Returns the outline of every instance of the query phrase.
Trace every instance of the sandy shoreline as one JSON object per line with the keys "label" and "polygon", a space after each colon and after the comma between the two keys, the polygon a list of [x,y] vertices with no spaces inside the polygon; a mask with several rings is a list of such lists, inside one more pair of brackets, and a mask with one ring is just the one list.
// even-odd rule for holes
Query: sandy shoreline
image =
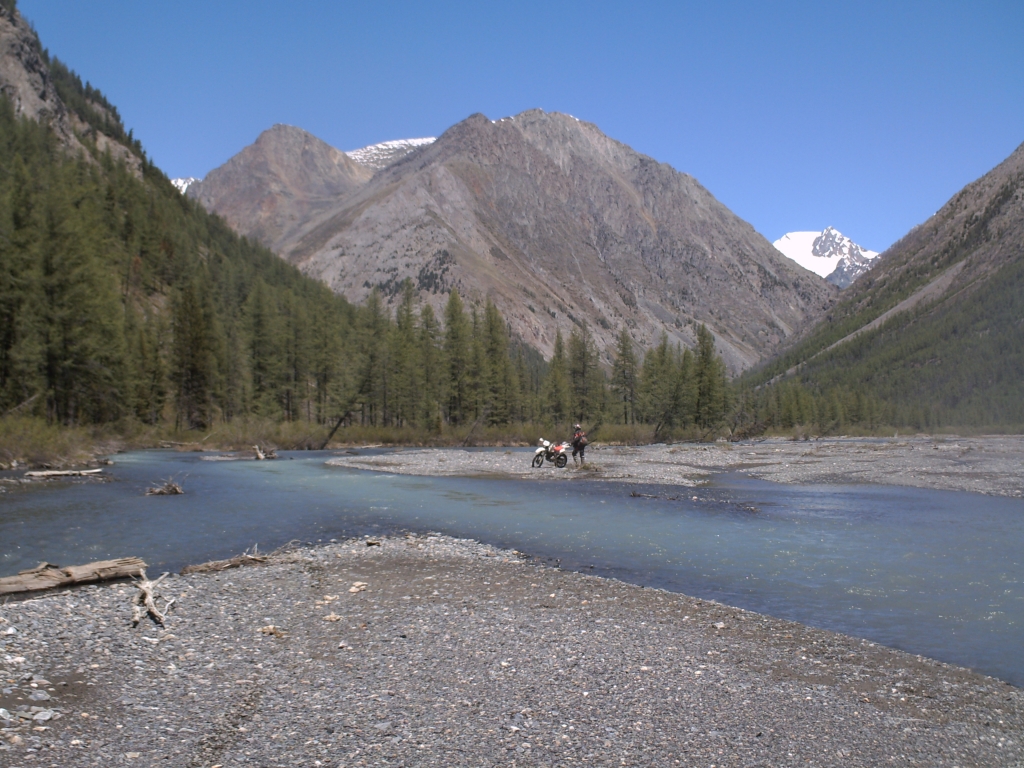
{"label": "sandy shoreline", "polygon": [[1024,691],[982,675],[852,638],[689,597],[542,566],[514,553],[438,536],[385,538],[375,547],[360,539],[297,552],[270,566],[170,577],[162,591],[177,600],[164,630],[149,623],[130,628],[130,584],[94,586],[0,606],[0,707],[35,706],[50,715],[2,730],[0,765],[333,766],[368,765],[851,765],[1010,766],[1024,760]]}
{"label": "sandy shoreline", "polygon": [[547,462],[541,470],[530,467],[531,454],[521,451],[480,451],[453,449],[401,449],[382,455],[365,455],[355,448],[329,461],[331,465],[411,475],[492,476],[557,481],[585,478],[627,482],[692,486],[706,481],[714,474],[733,470],[775,482],[810,484],[871,483],[974,492],[1019,498],[1024,496],[1024,436],[971,438],[931,437],[876,439],[828,439],[815,441],[767,440],[755,443],[733,443],[658,445],[632,447],[593,445],[587,448],[587,469],[576,470],[572,464],[560,471]]}

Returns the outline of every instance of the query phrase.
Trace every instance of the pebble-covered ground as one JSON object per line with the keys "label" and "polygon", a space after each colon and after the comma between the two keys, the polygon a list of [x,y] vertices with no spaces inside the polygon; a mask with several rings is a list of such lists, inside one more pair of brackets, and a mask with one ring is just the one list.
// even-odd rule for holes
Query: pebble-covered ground
{"label": "pebble-covered ground", "polygon": [[369,455],[354,449],[329,461],[334,465],[416,475],[490,475],[551,480],[595,478],[619,481],[691,486],[707,480],[713,474],[725,471],[738,471],[767,480],[792,483],[868,483],[902,485],[945,490],[959,490],[1014,497],[1024,497],[1024,436],[974,438],[930,437],[879,439],[826,439],[810,441],[775,439],[760,442],[634,446],[609,446],[595,444],[587,448],[585,467],[575,468],[571,460],[566,469],[557,469],[547,461],[541,469],[531,468],[532,454],[520,451],[486,452],[451,449],[408,449],[382,455]]}
{"label": "pebble-covered ground", "polygon": [[131,627],[132,584],[90,586],[0,605],[0,766],[140,766],[623,766],[1014,766],[1024,762],[1024,692],[991,678],[851,638],[679,595],[542,566],[512,552],[437,536],[347,541],[292,553],[270,565],[167,578],[158,591],[174,601],[164,629],[148,621]]}

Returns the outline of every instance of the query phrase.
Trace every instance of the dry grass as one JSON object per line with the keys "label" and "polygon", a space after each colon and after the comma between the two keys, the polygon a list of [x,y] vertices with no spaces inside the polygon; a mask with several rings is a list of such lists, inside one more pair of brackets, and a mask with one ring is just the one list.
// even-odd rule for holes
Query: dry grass
{"label": "dry grass", "polygon": [[112,452],[118,448],[118,438],[112,430],[105,428],[62,427],[50,424],[39,417],[0,417],[0,468],[11,468],[17,466],[58,469],[87,464],[99,455]]}

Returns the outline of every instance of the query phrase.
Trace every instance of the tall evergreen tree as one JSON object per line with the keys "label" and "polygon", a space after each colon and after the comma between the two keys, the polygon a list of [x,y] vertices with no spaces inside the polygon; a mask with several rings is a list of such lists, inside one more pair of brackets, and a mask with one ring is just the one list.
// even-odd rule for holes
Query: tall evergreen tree
{"label": "tall evergreen tree", "polygon": [[424,425],[436,432],[440,431],[442,420],[442,405],[445,396],[443,360],[440,328],[430,305],[425,303],[420,311],[418,338],[422,382],[420,424]]}
{"label": "tall evergreen tree", "polygon": [[637,419],[639,372],[637,360],[633,348],[633,341],[625,325],[621,331],[617,342],[616,353],[612,371],[612,391],[614,392],[617,406],[616,410],[621,414],[622,423],[627,424],[635,423]]}
{"label": "tall evergreen tree", "polygon": [[572,328],[568,345],[568,372],[570,384],[571,410],[572,418],[579,422],[599,420],[605,404],[605,378],[599,366],[599,357],[596,345],[587,327]]}
{"label": "tall evergreen tree", "polygon": [[417,423],[421,410],[422,383],[421,352],[418,342],[415,320],[415,289],[411,280],[405,279],[402,288],[402,299],[396,311],[396,321],[392,337],[392,349],[391,358],[393,369],[394,413],[395,422],[399,427]]}
{"label": "tall evergreen tree", "polygon": [[696,422],[703,428],[714,426],[723,418],[726,407],[726,371],[723,361],[715,353],[714,335],[702,324],[698,327],[697,340],[698,344],[695,366],[695,374],[697,395],[696,404]]}
{"label": "tall evergreen tree", "polygon": [[461,298],[457,290],[453,289],[445,308],[445,324],[444,351],[446,370],[446,386],[448,398],[447,411],[450,424],[460,424],[466,419],[472,406],[470,386],[471,346],[471,326],[466,316]]}
{"label": "tall evergreen tree", "polygon": [[565,346],[560,330],[556,330],[556,335],[553,352],[544,386],[546,414],[556,425],[564,423],[571,417],[571,396],[568,364]]}
{"label": "tall evergreen tree", "polygon": [[190,429],[204,429],[213,422],[215,411],[215,399],[217,380],[217,347],[216,330],[211,308],[201,283],[197,280],[185,283],[173,298],[173,359],[172,374],[175,386],[177,422],[178,426]]}

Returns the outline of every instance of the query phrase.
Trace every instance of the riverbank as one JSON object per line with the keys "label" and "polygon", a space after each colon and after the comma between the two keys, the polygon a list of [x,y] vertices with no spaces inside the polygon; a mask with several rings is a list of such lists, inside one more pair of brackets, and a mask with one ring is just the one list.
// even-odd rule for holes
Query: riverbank
{"label": "riverbank", "polygon": [[695,486],[722,472],[735,471],[775,482],[810,484],[840,484],[867,483],[974,492],[1019,498],[1024,496],[1024,436],[991,436],[987,437],[833,438],[811,441],[771,439],[758,442],[632,446],[589,445],[585,467],[560,470],[548,462],[540,470],[530,467],[531,454],[520,451],[484,452],[455,449],[403,449],[383,455],[361,455],[357,449],[328,461],[332,465],[410,475],[492,476],[560,481],[585,478],[644,484]]}
{"label": "riverbank", "polygon": [[168,765],[706,765],[799,764],[975,766],[1017,765],[1024,757],[1024,692],[992,678],[862,641],[701,600],[537,565],[519,555],[470,542],[432,536],[350,541],[292,553],[273,565],[167,578],[160,591],[176,600],[164,630],[150,623],[130,628],[132,587],[126,584],[87,587],[0,607],[0,707],[36,706],[36,720],[3,729],[0,762],[7,766]]}

